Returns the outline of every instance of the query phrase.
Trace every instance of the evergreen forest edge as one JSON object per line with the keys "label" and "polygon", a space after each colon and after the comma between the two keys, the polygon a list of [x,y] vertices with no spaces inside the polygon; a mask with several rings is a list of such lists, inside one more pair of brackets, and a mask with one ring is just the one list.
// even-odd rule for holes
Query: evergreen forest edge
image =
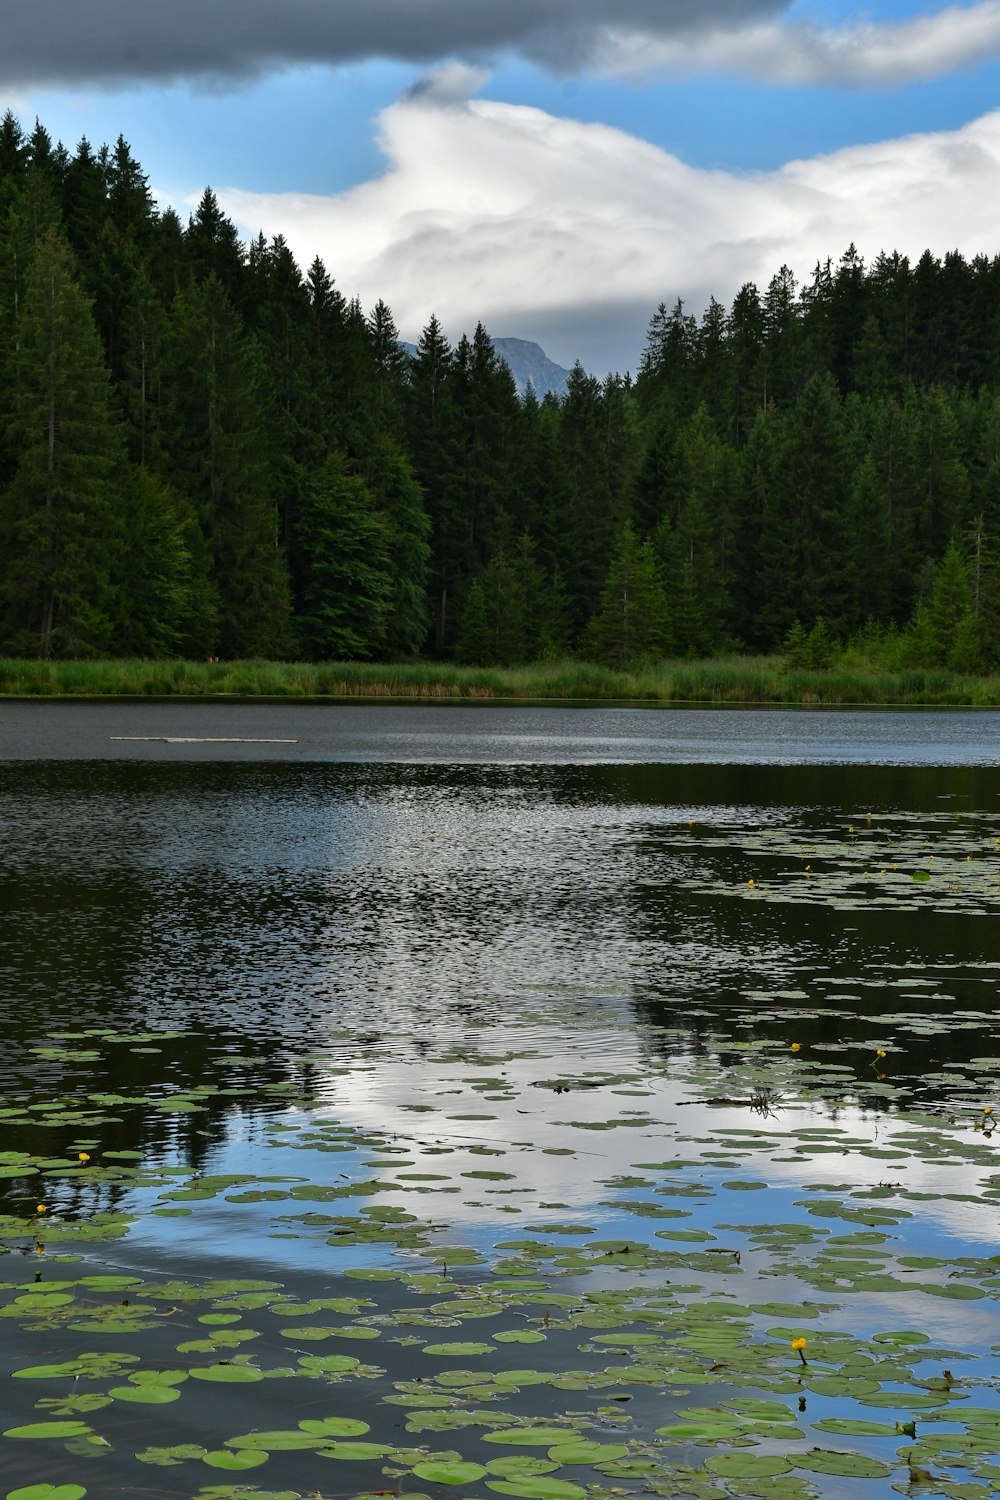
{"label": "evergreen forest edge", "polygon": [[[762,293],[747,282],[728,309],[712,299],[700,320],[662,303],[652,317],[637,377],[592,378],[577,363],[563,396],[522,396],[482,325],[451,348],[434,316],[408,357],[388,307],[347,301],[318,257],[303,275],[281,237],[244,246],[209,188],[185,227],[174,210],[159,211],[127,142],[70,154],[37,123],[28,136],[10,111],[0,123],[0,649],[13,658],[68,659],[282,658],[363,663],[434,661],[423,681],[476,695],[475,675],[450,669],[546,666],[518,688],[509,669],[478,689],[491,696],[518,696],[550,678],[562,688],[529,695],[780,701],[843,701],[997,701],[994,693],[950,684],[949,674],[986,674],[1000,666],[1000,257],[883,253],[868,267],[852,247],[800,286],[783,266]],[[55,692],[58,679],[10,663],[0,663],[1,691]],[[678,667],[666,680],[655,662],[720,659],[711,690]],[[782,653],[781,687],[759,656]],[[374,693],[386,692],[386,671],[367,670]],[[307,691],[287,674],[277,693]]]}

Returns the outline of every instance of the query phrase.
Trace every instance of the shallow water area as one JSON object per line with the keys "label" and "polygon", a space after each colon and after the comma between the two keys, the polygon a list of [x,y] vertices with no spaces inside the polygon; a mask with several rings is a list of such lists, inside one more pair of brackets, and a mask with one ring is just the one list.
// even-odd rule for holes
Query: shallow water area
{"label": "shallow water area", "polygon": [[[0,1496],[50,1484],[76,1496],[411,1495],[580,1500],[633,1492],[672,1496],[992,1495],[1000,1478],[1000,1282],[996,984],[1000,965],[1000,775],[992,715],[693,715],[587,710],[263,709],[305,736],[305,751],[172,745],[108,752],[121,715],[67,729],[69,705],[21,705],[43,717],[0,723],[0,961],[7,1017],[0,1049],[0,1306],[5,1357]],[[185,727],[275,728],[237,706],[184,705]],[[813,718],[831,726],[829,764]]]}

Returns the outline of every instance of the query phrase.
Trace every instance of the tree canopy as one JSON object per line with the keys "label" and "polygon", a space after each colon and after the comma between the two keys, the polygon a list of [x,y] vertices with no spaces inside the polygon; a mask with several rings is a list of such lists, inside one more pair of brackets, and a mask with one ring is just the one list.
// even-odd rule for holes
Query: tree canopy
{"label": "tree canopy", "polygon": [[368,310],[345,298],[320,258],[303,273],[282,237],[244,244],[209,187],[187,222],[157,206],[128,142],[64,150],[39,123],[28,133],[10,111],[0,120],[0,649],[47,656],[99,654],[399,658],[421,654],[507,664],[574,650],[618,663],[652,655],[781,650],[821,665],[839,641],[860,637],[895,662],[973,669],[1000,661],[1000,256],[881,254],[867,266],[853,246],[799,284],[789,266],[696,314],[675,296],[654,308],[636,377],[595,378],[577,364],[561,397],[522,393],[481,323],[452,345],[432,313],[411,356],[384,299]]}

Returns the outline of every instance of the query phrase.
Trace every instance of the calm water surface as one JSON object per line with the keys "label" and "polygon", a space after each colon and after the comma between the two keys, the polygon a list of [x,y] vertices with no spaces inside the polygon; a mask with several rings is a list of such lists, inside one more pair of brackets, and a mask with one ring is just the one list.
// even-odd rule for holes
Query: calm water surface
{"label": "calm water surface", "polygon": [[[306,705],[262,703],[172,702],[84,703],[0,702],[0,760],[257,760],[401,763],[579,764],[602,763],[993,765],[1000,763],[1000,712],[678,709],[464,705]],[[218,741],[163,746],[158,737]],[[217,743],[242,739],[257,743]]]}
{"label": "calm water surface", "polygon": [[[659,1494],[755,1494],[778,1450],[787,1496],[887,1495],[912,1469],[945,1463],[931,1445],[900,1458],[895,1421],[960,1433],[961,1408],[997,1410],[999,1173],[992,1141],[1000,945],[1000,715],[515,708],[30,703],[0,705],[0,1112],[5,1336],[11,1370],[66,1369],[6,1382],[0,1477],[81,1484],[93,1495],[223,1496],[222,1480],[288,1495],[517,1493],[543,1500],[648,1488]],[[271,1450],[262,1476],[220,1473],[230,1437],[360,1412],[379,1452]],[[488,1445],[490,1431],[542,1415],[625,1456],[546,1459],[546,1447]],[[799,1435],[779,1442],[772,1428],[692,1436],[689,1413],[736,1400],[777,1402]],[[991,1492],[994,1443],[977,1428],[948,1480]],[[85,1376],[72,1360],[131,1354],[133,1363]],[[469,1462],[456,1489],[414,1465]],[[546,1461],[546,1474],[487,1467],[506,1454]],[[177,1398],[134,1391],[175,1370]],[[707,1464],[752,1448],[764,1470]],[[876,1419],[887,1434],[814,1426]],[[19,1432],[44,1421],[80,1423],[85,1431]],[[804,1366],[789,1349],[798,1332],[816,1359]],[[861,1472],[810,1452],[854,1453]]]}

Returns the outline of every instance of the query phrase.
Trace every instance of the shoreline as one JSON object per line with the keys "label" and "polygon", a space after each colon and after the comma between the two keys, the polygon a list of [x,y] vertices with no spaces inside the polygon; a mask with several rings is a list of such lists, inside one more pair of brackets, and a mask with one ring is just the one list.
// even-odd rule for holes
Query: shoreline
{"label": "shoreline", "polygon": [[0,659],[0,701],[145,701],[311,703],[425,704],[660,707],[996,709],[1000,707],[1000,675],[966,676],[935,668],[886,671],[856,661],[818,670],[786,667],[781,657],[730,657],[696,661],[667,661],[621,670],[571,659],[516,667],[461,667],[446,663],[412,662],[389,664],[250,661],[118,660],[49,662],[25,659]]}

